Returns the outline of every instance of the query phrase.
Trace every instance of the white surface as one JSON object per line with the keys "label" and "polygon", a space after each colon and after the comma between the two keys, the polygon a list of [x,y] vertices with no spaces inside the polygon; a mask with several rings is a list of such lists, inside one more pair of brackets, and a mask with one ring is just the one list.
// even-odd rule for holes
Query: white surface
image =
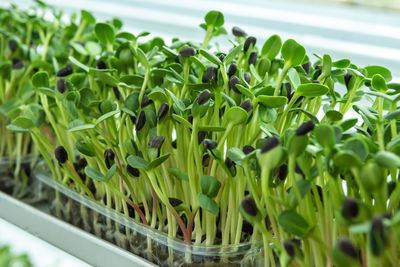
{"label": "white surface", "polygon": [[27,253],[34,266],[41,267],[84,267],[91,266],[44,241],[30,234],[0,218],[0,245],[9,245],[14,253],[18,254]]}

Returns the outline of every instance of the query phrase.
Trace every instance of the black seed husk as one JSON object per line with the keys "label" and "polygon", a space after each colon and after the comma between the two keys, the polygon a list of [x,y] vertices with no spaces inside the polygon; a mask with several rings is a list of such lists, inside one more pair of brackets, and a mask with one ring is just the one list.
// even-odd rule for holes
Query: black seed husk
{"label": "black seed husk", "polygon": [[230,65],[228,69],[228,72],[227,73],[230,78],[232,76],[236,73],[237,69],[237,65],[234,63],[230,64]]}
{"label": "black seed husk", "polygon": [[177,56],[179,55],[175,56],[174,61],[179,64],[181,64],[181,62],[179,56]]}
{"label": "black seed husk", "polygon": [[286,178],[288,174],[288,168],[287,164],[282,164],[282,165],[276,168],[275,167],[274,173],[276,177],[278,177],[279,180],[284,181]]}
{"label": "black seed husk", "polygon": [[248,60],[248,64],[251,65],[255,65],[257,60],[258,53],[257,51],[253,51],[250,55]]}
{"label": "black seed husk", "polygon": [[67,81],[65,79],[61,78],[59,80],[58,78],[57,85],[57,89],[62,95],[67,89]]}
{"label": "black seed husk", "polygon": [[287,97],[290,98],[292,97],[290,97],[291,95],[292,87],[290,83],[288,82],[284,84],[286,88]]}
{"label": "black seed husk", "polygon": [[118,87],[113,87],[113,91],[115,96],[117,100],[120,100],[120,93],[118,89]]}
{"label": "black seed husk", "polygon": [[322,66],[320,65],[316,65],[315,68],[317,70],[321,70],[322,68]]}
{"label": "black seed husk", "polygon": [[311,62],[308,62],[302,65],[302,66],[304,70],[307,74],[309,74],[311,69]]}
{"label": "black seed husk", "polygon": [[288,255],[292,258],[295,256],[295,249],[291,241],[290,240],[286,240],[283,242],[283,246]]}
{"label": "black seed husk", "polygon": [[172,207],[174,207],[178,206],[183,203],[180,199],[174,198],[169,198],[169,203],[170,203]]}
{"label": "black seed husk", "polygon": [[345,74],[344,78],[345,84],[347,89],[349,89],[349,83],[352,77],[352,74],[350,73],[346,73],[348,74]]}
{"label": "black seed husk", "polygon": [[150,99],[149,99],[147,95],[144,95],[141,103],[141,108],[143,108],[153,103],[154,102]]}
{"label": "black seed husk", "polygon": [[230,89],[232,89],[235,93],[240,94],[242,93],[236,88],[237,83],[238,84],[241,84],[240,80],[237,76],[233,75],[233,77],[232,75],[229,81],[229,85]]}
{"label": "black seed husk", "polygon": [[346,238],[343,238],[339,240],[337,246],[338,244],[338,248],[344,253],[350,257],[356,259],[358,256],[358,254],[354,246],[351,241]]}
{"label": "black seed husk", "polygon": [[247,52],[251,44],[252,46],[253,44],[253,48],[256,43],[256,38],[252,36],[249,36],[246,40],[244,44],[244,45],[243,49],[245,53]]}
{"label": "black seed husk", "polygon": [[208,154],[204,154],[202,160],[202,166],[204,167],[208,167],[209,165],[210,160],[210,156]]}
{"label": "black seed husk", "polygon": [[60,164],[64,164],[68,159],[68,154],[64,147],[62,146],[58,146],[55,150],[55,157]]}
{"label": "black seed husk", "polygon": [[202,91],[199,95],[197,100],[197,104],[199,105],[203,105],[208,102],[211,97],[211,94],[209,90],[206,89]]}
{"label": "black seed husk", "polygon": [[103,60],[100,60],[96,62],[96,68],[99,69],[107,69],[107,65],[106,64]]}
{"label": "black seed husk", "polygon": [[371,232],[374,233],[374,232],[378,234],[379,237],[382,241],[384,245],[386,242],[386,237],[384,231],[384,229],[383,220],[381,216],[376,216],[372,219],[371,228]]}
{"label": "black seed husk", "polygon": [[214,141],[209,139],[204,139],[203,144],[204,148],[207,149],[211,150],[216,148],[218,146],[217,142]]}
{"label": "black seed husk", "polygon": [[358,205],[357,200],[353,198],[348,197],[344,199],[342,207],[342,215],[346,218],[348,219],[357,217],[359,212],[359,208]]}
{"label": "black seed husk", "polygon": [[8,43],[9,49],[10,49],[12,53],[16,50],[18,46],[16,41],[12,39],[11,40],[10,39]]}
{"label": "black seed husk", "polygon": [[12,63],[13,61],[13,65],[12,68],[16,70],[21,69],[26,66],[25,65],[25,64],[21,59],[17,58],[13,58]]}
{"label": "black seed husk", "polygon": [[112,149],[106,149],[104,153],[105,163],[108,169],[109,168],[111,167],[111,162],[114,160],[115,156],[115,155]]}
{"label": "black seed husk", "polygon": [[190,114],[188,116],[188,120],[192,125],[193,123],[193,116],[194,115]]}
{"label": "black seed husk", "polygon": [[244,75],[244,80],[248,83],[250,83],[251,79],[251,74],[247,72],[245,72]]}
{"label": "black seed husk", "polygon": [[281,143],[279,138],[275,136],[272,136],[267,139],[266,140],[263,144],[261,148],[261,153],[265,153],[276,147]]}
{"label": "black seed husk", "polygon": [[77,172],[83,169],[87,166],[87,160],[84,158],[82,158],[73,163],[74,167]]}
{"label": "black seed husk", "polygon": [[148,143],[148,147],[151,148],[155,148],[160,149],[162,145],[165,140],[165,137],[163,136],[158,136],[152,135],[154,136],[151,136],[149,141]]}
{"label": "black seed husk", "polygon": [[136,117],[134,116],[129,116],[130,119],[133,125],[134,124],[136,123]]}
{"label": "black seed husk", "polygon": [[243,37],[247,36],[247,33],[242,29],[236,26],[235,25],[232,29],[232,34],[237,37]]}
{"label": "black seed husk", "polygon": [[208,81],[212,81],[217,80],[218,69],[215,67],[209,66],[211,67],[208,67],[206,71],[206,75],[208,79]]}
{"label": "black seed husk", "polygon": [[305,135],[313,130],[315,126],[315,122],[312,120],[305,122],[298,127],[296,131],[296,135],[299,136]]}
{"label": "black seed husk", "polygon": [[221,54],[217,57],[219,58],[221,62],[225,59],[225,55],[223,54]]}
{"label": "black seed husk", "polygon": [[139,114],[139,115],[136,121],[136,131],[140,131],[144,126],[146,122],[146,116],[144,111],[141,111]]}
{"label": "black seed husk", "polygon": [[304,176],[304,174],[302,170],[298,164],[296,162],[295,167],[295,171],[296,173],[301,175]]}
{"label": "black seed husk", "polygon": [[127,165],[127,170],[129,174],[135,177],[139,177],[140,175],[140,171],[137,169],[129,165]]}
{"label": "black seed husk", "polygon": [[250,112],[252,111],[253,107],[253,105],[251,101],[247,99],[248,100],[243,101],[240,105],[241,108],[245,110],[245,111],[249,113]]}
{"label": "black seed husk", "polygon": [[207,135],[207,132],[205,131],[199,131],[198,134],[198,144],[201,144]]}
{"label": "black seed husk", "polygon": [[235,161],[234,163],[228,156],[225,160],[225,164],[228,168],[228,169],[235,165]]}
{"label": "black seed husk", "polygon": [[257,208],[256,204],[253,198],[249,197],[246,197],[242,200],[241,205],[242,207],[245,212],[249,215],[254,217],[256,216],[258,211]]}
{"label": "black seed husk", "polygon": [[322,83],[318,80],[313,80],[312,83],[318,84]]}
{"label": "black seed husk", "polygon": [[73,70],[73,69],[71,64],[67,64],[67,66],[61,69],[57,72],[57,77],[64,77],[69,75],[72,74]]}
{"label": "black seed husk", "polygon": [[245,145],[243,148],[243,151],[246,155],[254,151],[255,149],[255,148],[249,145]]}
{"label": "black seed husk", "polygon": [[160,120],[165,117],[168,113],[169,109],[169,107],[168,103],[164,102],[163,102],[160,107],[158,113],[157,117],[158,119],[159,120]]}
{"label": "black seed husk", "polygon": [[184,47],[186,48],[182,48],[179,52],[179,54],[183,57],[187,57],[194,56],[196,54],[196,50],[192,47]]}
{"label": "black seed husk", "polygon": [[174,149],[178,148],[177,147],[177,141],[175,140],[173,140],[171,144]]}

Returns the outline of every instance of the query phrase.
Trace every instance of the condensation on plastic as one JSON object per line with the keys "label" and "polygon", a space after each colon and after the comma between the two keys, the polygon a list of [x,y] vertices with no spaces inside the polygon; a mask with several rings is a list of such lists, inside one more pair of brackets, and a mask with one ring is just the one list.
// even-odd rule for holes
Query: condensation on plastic
{"label": "condensation on plastic", "polygon": [[[39,160],[38,156],[26,155],[27,156],[22,156],[19,163],[21,168],[16,178],[15,170],[17,161],[14,159],[11,160],[7,157],[0,157],[0,190],[6,193],[27,203],[33,204],[39,202],[43,199],[43,185],[33,178],[33,171]],[[22,171],[25,171],[26,176],[27,180],[23,181],[22,175]]]}
{"label": "condensation on plastic", "polygon": [[[40,162],[34,172],[34,177],[47,186],[50,192],[50,206],[54,205],[56,194],[61,203],[63,198],[66,201],[63,213],[65,213],[65,209],[72,210],[74,209],[79,210],[79,216],[91,217],[98,218],[99,214],[103,215],[106,219],[111,221],[106,226],[116,225],[118,227],[125,226],[128,230],[123,234],[127,240],[128,244],[122,242],[115,237],[111,237],[109,233],[101,234],[93,228],[99,227],[99,223],[94,221],[90,222],[76,219],[76,214],[71,214],[75,216],[67,216],[51,211],[52,214],[79,227],[119,246],[137,255],[161,266],[217,266],[251,266],[255,267],[260,266],[264,266],[262,242],[248,242],[235,245],[228,245],[224,246],[216,245],[211,246],[193,245],[187,245],[182,241],[175,238],[168,237],[165,233],[136,222],[130,218],[107,207],[103,204],[91,199],[76,192],[52,178],[47,166],[45,162]],[[121,232],[114,229],[114,234],[121,237]],[[129,239],[125,234],[130,231]],[[88,224],[93,224],[93,227],[89,227]]]}

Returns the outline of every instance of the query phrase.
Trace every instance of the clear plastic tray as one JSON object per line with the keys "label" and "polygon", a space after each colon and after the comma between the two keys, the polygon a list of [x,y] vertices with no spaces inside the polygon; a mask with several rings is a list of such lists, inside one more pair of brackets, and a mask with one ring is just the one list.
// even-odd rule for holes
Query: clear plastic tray
{"label": "clear plastic tray", "polygon": [[32,203],[40,202],[43,198],[42,190],[43,188],[42,184],[37,181],[33,178],[33,171],[39,160],[38,156],[35,157],[30,155],[21,157],[18,164],[16,159],[10,160],[9,158],[5,157],[0,158],[0,191],[4,192],[10,195],[27,203],[34,204]]}
{"label": "clear plastic tray", "polygon": [[164,233],[139,223],[130,218],[107,207],[101,203],[83,196],[64,185],[52,179],[50,172],[45,162],[41,162],[34,171],[35,178],[44,184],[47,189],[48,200],[50,201],[50,212],[55,216],[99,237],[127,250],[160,266],[251,266],[255,267],[260,266],[264,266],[262,242],[249,242],[236,245],[220,246],[212,246],[188,245],[182,241],[174,238],[169,237]]}

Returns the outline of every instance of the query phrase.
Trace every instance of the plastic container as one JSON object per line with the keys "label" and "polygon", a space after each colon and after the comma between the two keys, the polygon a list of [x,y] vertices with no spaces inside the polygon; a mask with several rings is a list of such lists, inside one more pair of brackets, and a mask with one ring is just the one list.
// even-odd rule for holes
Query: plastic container
{"label": "plastic container", "polygon": [[80,228],[131,252],[160,266],[250,266],[255,267],[260,266],[264,266],[263,259],[263,251],[262,242],[249,242],[236,245],[218,246],[187,245],[182,241],[175,238],[171,238],[164,233],[139,223],[130,218],[107,207],[101,203],[83,196],[64,185],[52,179],[51,175],[45,162],[41,162],[34,171],[35,178],[44,184],[47,188],[47,192],[51,214]]}
{"label": "plastic container", "polygon": [[[43,187],[41,183],[34,179],[33,174],[33,170],[39,161],[38,156],[34,157],[30,155],[22,157],[18,165],[16,159],[11,160],[5,157],[0,158],[0,191],[12,196],[25,202],[32,204],[43,200],[43,196],[42,191]],[[19,169],[17,167],[19,164]]]}

